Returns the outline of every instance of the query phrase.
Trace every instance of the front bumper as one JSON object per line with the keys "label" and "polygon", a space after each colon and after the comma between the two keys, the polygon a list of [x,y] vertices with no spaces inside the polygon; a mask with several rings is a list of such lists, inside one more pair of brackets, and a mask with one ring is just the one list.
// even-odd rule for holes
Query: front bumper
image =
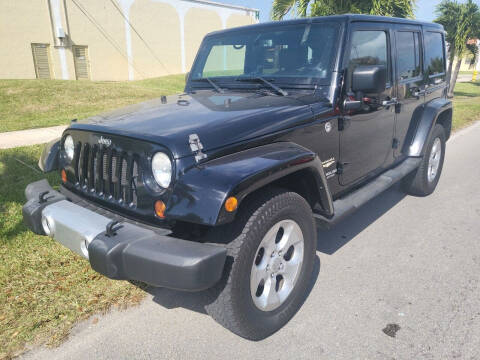
{"label": "front bumper", "polygon": [[160,234],[140,225],[123,222],[115,225],[114,231],[107,231],[107,226],[113,221],[109,218],[71,202],[63,195],[52,189],[45,179],[28,185],[25,191],[27,202],[23,208],[23,218],[28,227],[37,234],[49,236],[70,249],[88,259],[93,269],[111,279],[132,280],[141,281],[151,285],[190,291],[199,291],[213,286],[221,277],[226,257],[226,248],[219,246],[183,240]]}

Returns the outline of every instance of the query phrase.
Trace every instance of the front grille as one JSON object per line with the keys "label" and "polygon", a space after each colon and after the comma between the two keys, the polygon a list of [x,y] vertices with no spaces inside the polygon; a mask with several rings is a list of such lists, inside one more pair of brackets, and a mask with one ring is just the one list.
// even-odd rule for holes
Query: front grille
{"label": "front grille", "polygon": [[75,158],[74,165],[75,177],[78,184],[83,191],[96,194],[107,199],[113,199],[127,206],[137,206],[137,188],[139,172],[138,162],[139,158],[136,154],[132,154],[116,150],[99,145],[94,145],[78,142],[75,148]]}

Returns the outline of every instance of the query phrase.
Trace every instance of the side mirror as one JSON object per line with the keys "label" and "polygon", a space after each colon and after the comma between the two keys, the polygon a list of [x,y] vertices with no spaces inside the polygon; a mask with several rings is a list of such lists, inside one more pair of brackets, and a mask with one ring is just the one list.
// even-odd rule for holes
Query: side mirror
{"label": "side mirror", "polygon": [[186,72],[185,77],[185,82],[189,81],[188,80],[189,74],[191,72]]}
{"label": "side mirror", "polygon": [[386,84],[387,74],[386,67],[382,65],[360,65],[355,68],[352,75],[352,91],[356,92],[371,93],[380,93],[386,90]]}

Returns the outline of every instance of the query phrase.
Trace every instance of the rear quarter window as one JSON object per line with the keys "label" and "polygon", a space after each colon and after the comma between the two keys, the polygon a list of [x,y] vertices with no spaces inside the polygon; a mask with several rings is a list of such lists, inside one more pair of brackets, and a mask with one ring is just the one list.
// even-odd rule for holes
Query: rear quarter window
{"label": "rear quarter window", "polygon": [[424,33],[425,47],[425,65],[427,72],[428,76],[433,76],[445,73],[445,62],[443,40],[443,34],[436,32],[427,31]]}

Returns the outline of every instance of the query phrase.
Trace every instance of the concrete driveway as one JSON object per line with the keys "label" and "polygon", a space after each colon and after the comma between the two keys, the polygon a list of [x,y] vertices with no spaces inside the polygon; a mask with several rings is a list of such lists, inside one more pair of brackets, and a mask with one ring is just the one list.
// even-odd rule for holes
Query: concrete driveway
{"label": "concrete driveway", "polygon": [[473,126],[456,134],[448,144],[444,172],[436,192],[431,197],[421,198],[406,196],[396,187],[379,196],[333,230],[319,233],[317,254],[322,264],[317,270],[310,295],[298,314],[280,331],[264,341],[252,342],[239,338],[221,327],[205,314],[202,305],[205,301],[203,294],[188,294],[157,288],[140,306],[123,311],[114,311],[102,317],[89,320],[75,327],[69,340],[57,349],[35,349],[24,355],[28,359],[153,359],[157,358],[202,359],[399,359],[480,359],[480,122]]}
{"label": "concrete driveway", "polygon": [[15,131],[0,133],[0,149],[7,149],[22,146],[26,146],[45,143],[60,137],[67,126],[62,125],[60,126],[32,129]]}
{"label": "concrete driveway", "polygon": [[459,74],[457,80],[457,82],[468,82],[472,81],[472,78],[473,74]]}

